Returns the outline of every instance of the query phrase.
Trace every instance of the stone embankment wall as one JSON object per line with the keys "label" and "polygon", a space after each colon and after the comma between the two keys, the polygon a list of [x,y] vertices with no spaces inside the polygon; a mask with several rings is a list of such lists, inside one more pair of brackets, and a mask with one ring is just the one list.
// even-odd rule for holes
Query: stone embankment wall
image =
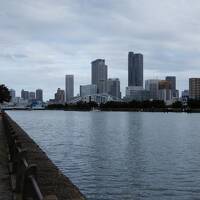
{"label": "stone embankment wall", "polygon": [[[49,196],[49,197],[53,196],[57,198],[54,199],[63,200],[84,200],[86,199],[82,193],[79,190],[55,165],[48,157],[46,154],[23,129],[6,114],[5,115],[6,120],[7,118],[7,123],[6,127],[10,126],[17,136],[17,140],[21,143],[21,147],[26,150],[26,158],[28,163],[37,165],[37,182],[41,192],[44,197]],[[10,130],[5,130],[8,131]]]}

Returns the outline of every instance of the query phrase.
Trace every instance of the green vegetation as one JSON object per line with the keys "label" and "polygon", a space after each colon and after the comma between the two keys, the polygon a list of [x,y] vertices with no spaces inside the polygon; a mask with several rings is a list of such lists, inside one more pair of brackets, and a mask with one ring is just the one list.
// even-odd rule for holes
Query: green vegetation
{"label": "green vegetation", "polygon": [[45,108],[49,109],[53,109],[52,110],[56,109],[57,111],[57,109],[62,110],[90,110],[95,107],[95,108],[98,107],[98,104],[94,102],[87,103],[85,102],[79,102],[76,104],[64,104],[66,105],[60,104],[55,104],[49,105]]}
{"label": "green vegetation", "polygon": [[7,102],[9,102],[11,98],[10,93],[8,89],[5,85],[0,85],[0,103]]}
{"label": "green vegetation", "polygon": [[125,109],[131,108],[129,109],[133,108],[142,109],[149,108],[153,109],[154,108],[166,108],[166,106],[164,102],[165,101],[156,100],[152,100],[154,101],[139,101],[123,102],[108,102],[104,104],[102,104],[101,103],[100,108],[104,109],[113,108],[117,109],[118,108],[127,108]]}
{"label": "green vegetation", "polygon": [[66,105],[58,104],[50,105],[46,107],[47,109],[66,110],[79,110],[88,111],[93,109],[91,108],[98,108],[99,110],[106,111],[150,111],[155,112],[153,111],[175,112],[188,111],[186,112],[198,111],[199,108],[200,110],[200,101],[194,100],[189,100],[188,104],[187,106],[183,105],[181,101],[177,101],[172,104],[167,106],[164,101],[156,100],[152,100],[154,101],[141,101],[121,102],[115,102],[113,101],[98,105],[97,103],[93,102],[88,103],[84,102],[79,102],[76,104],[64,104]]}
{"label": "green vegetation", "polygon": [[173,103],[171,107],[174,108],[183,108],[183,105],[181,101],[177,101]]}
{"label": "green vegetation", "polygon": [[62,110],[66,107],[62,104],[52,104],[50,105],[49,105],[45,108],[52,110]]}
{"label": "green vegetation", "polygon": [[200,100],[194,100],[190,99],[188,102],[188,107],[191,109],[200,109]]}

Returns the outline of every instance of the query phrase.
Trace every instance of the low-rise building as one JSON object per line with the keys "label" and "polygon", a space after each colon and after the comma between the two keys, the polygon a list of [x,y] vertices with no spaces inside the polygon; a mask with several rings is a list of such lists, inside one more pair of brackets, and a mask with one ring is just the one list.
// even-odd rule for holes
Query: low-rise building
{"label": "low-rise building", "polygon": [[73,104],[83,101],[82,102],[90,103],[88,102],[96,102],[97,104],[106,103],[110,101],[120,101],[118,102],[122,101],[121,99],[107,94],[107,93],[103,94],[97,94],[89,95],[82,97],[78,96],[80,97],[72,98],[74,99],[69,102]]}
{"label": "low-rise building", "polygon": [[126,95],[124,99],[127,101],[134,101],[132,100],[139,101],[145,101],[150,99],[150,92],[142,88],[144,87],[141,86],[128,86],[130,87],[126,87]]}

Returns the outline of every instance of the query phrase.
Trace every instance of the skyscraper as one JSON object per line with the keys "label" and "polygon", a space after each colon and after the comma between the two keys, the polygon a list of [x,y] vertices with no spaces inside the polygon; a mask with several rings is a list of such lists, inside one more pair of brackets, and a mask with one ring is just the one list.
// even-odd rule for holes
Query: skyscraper
{"label": "skyscraper", "polygon": [[66,75],[65,78],[65,101],[68,102],[74,97],[74,75]]}
{"label": "skyscraper", "polygon": [[58,88],[56,93],[55,94],[55,102],[58,104],[64,104],[65,102],[65,91],[60,89],[61,88]]}
{"label": "skyscraper", "polygon": [[10,93],[12,103],[13,102],[16,96],[16,93],[14,89],[10,89],[9,91]]}
{"label": "skyscraper", "polygon": [[95,85],[81,85],[80,88],[80,96],[82,97],[95,94],[97,93],[97,86]]}
{"label": "skyscraper", "polygon": [[37,89],[36,92],[36,100],[39,101],[43,102],[43,90],[41,89]]}
{"label": "skyscraper", "polygon": [[159,96],[158,98],[159,90],[159,80],[157,79],[148,79],[150,80],[146,80],[145,83],[145,90],[149,91],[150,95],[150,99],[157,100],[158,100]]}
{"label": "skyscraper", "polygon": [[36,97],[35,92],[29,92],[29,100],[35,100]]}
{"label": "skyscraper", "polygon": [[112,96],[114,97],[121,98],[120,87],[120,80],[117,78],[111,78],[107,80],[107,93]]}
{"label": "skyscraper", "polygon": [[176,84],[176,76],[168,76],[167,75],[166,80],[170,82],[171,86],[172,93],[172,97],[177,97]]}
{"label": "skyscraper", "polygon": [[21,91],[21,98],[25,100],[28,100],[29,98],[29,91],[25,91],[23,88]]}
{"label": "skyscraper", "polygon": [[190,78],[189,81],[189,98],[191,99],[200,100],[200,78]]}
{"label": "skyscraper", "polygon": [[162,100],[166,102],[170,101],[172,99],[172,95],[171,82],[166,80],[160,80],[159,83],[159,100]]}
{"label": "skyscraper", "polygon": [[129,52],[128,57],[128,86],[142,86],[143,88],[143,55],[139,53],[135,54],[133,52]]}
{"label": "skyscraper", "polygon": [[99,59],[92,61],[91,66],[92,64],[92,71],[91,69],[92,75],[92,83],[93,85],[97,85],[97,93],[106,93],[107,91],[107,74],[108,74],[107,72],[108,68],[107,70],[107,65],[105,65],[105,60],[103,59]]}

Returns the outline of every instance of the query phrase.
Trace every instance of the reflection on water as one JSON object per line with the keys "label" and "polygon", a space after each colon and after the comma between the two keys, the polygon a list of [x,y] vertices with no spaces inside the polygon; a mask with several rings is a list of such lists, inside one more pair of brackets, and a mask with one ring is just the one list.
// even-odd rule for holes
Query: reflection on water
{"label": "reflection on water", "polygon": [[56,164],[81,190],[90,200],[111,200],[135,199],[168,200],[199,199],[200,193],[200,131],[199,114],[171,113],[144,113],[122,112],[75,112],[53,111],[10,111],[9,113],[31,136],[48,154],[49,156]]}

